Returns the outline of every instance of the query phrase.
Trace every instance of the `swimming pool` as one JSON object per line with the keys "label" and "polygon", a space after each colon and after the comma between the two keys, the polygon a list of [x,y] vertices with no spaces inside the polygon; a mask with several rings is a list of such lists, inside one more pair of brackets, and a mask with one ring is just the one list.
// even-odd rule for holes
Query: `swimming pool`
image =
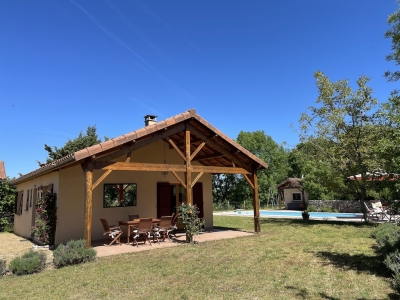
{"label": "swimming pool", "polygon": [[[319,218],[357,218],[361,217],[361,214],[353,213],[337,213],[317,212],[310,212],[310,217]],[[267,216],[284,217],[301,217],[301,211],[260,211],[260,216],[269,217]],[[235,213],[242,215],[247,215],[251,216],[253,215],[253,211],[238,211]]]}

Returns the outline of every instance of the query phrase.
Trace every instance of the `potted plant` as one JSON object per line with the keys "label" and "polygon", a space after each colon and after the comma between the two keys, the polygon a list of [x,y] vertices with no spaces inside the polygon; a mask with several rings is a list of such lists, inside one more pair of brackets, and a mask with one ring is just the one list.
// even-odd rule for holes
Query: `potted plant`
{"label": "potted plant", "polygon": [[302,206],[303,210],[302,215],[303,220],[309,220],[310,216],[310,215],[307,209],[308,204],[307,203],[304,198],[304,193],[302,189]]}

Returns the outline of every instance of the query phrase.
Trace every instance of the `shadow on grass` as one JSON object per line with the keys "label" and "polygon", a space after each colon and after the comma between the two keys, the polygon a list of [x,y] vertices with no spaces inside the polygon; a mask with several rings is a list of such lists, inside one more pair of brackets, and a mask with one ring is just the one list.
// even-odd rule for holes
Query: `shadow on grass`
{"label": "shadow on grass", "polygon": [[345,270],[354,270],[358,272],[365,272],[370,274],[374,274],[378,276],[387,278],[391,278],[391,274],[384,264],[379,256],[367,256],[362,254],[352,255],[345,253],[336,253],[325,251],[321,251],[316,253],[317,257],[323,258],[327,261],[326,264],[331,264],[338,268]]}
{"label": "shadow on grass", "polygon": [[375,227],[380,224],[371,223],[357,222],[336,221],[326,220],[312,220],[305,221],[301,219],[289,219],[269,218],[271,219],[265,218],[260,218],[260,225],[266,224],[265,225],[271,224],[278,225],[287,225],[307,227],[310,226],[323,224],[326,225],[342,226],[363,227]]}
{"label": "shadow on grass", "polygon": [[[296,297],[299,299],[309,299],[311,295],[309,293],[306,288],[299,288],[292,286],[285,286],[286,289],[291,290],[297,290]],[[333,297],[323,292],[321,292],[317,295],[321,298],[319,299],[335,300],[339,300],[342,298]],[[390,299],[392,300],[399,299],[399,295],[394,293],[389,293],[386,298],[378,299],[375,300],[379,300]],[[354,300],[367,300],[367,298],[358,298]]]}

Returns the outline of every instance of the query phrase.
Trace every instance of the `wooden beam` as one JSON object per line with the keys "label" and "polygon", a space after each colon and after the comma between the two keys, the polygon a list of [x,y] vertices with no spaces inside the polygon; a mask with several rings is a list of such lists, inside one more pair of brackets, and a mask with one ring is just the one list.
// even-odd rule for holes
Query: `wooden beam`
{"label": "wooden beam", "polygon": [[86,241],[86,248],[90,248],[91,246],[92,214],[92,192],[93,170],[92,165],[93,167],[93,162],[94,161],[90,160],[87,162],[86,169],[86,187],[85,216],[85,220],[84,237]]}
{"label": "wooden beam", "polygon": [[113,170],[108,170],[93,184],[92,189],[93,190],[109,175],[112,171]]}
{"label": "wooden beam", "polygon": [[181,184],[186,190],[186,185],[182,179],[180,177],[175,171],[171,171],[172,173],[175,177]]}
{"label": "wooden beam", "polygon": [[191,168],[192,168],[192,172],[201,172],[205,173],[222,174],[248,174],[250,173],[246,170],[245,169],[236,167],[237,168],[227,167],[220,167],[208,166],[204,166],[192,165]]}
{"label": "wooden beam", "polygon": [[214,153],[214,154],[199,156],[195,157],[192,161],[199,161],[204,160],[217,158],[225,156],[224,155],[220,153]]}
{"label": "wooden beam", "polygon": [[[141,163],[108,162],[93,162],[93,169],[98,170],[108,170],[131,171],[165,171],[186,172],[187,170],[187,165],[165,164]],[[237,168],[227,167],[206,166],[196,165],[190,165],[190,170],[197,173],[204,172],[202,173],[225,174],[248,174],[249,172],[243,168],[235,167]]]}
{"label": "wooden beam", "polygon": [[176,133],[183,131],[185,128],[185,124],[180,124],[170,129],[166,129],[155,133],[150,135],[142,140],[138,141],[131,145],[122,147],[121,149],[115,152],[111,153],[96,160],[98,162],[103,162],[110,161],[128,153],[131,151],[134,151],[155,142],[168,137]]}
{"label": "wooden beam", "polygon": [[126,157],[125,162],[128,163],[130,162],[132,151],[131,151],[129,152],[128,152]]}
{"label": "wooden beam", "polygon": [[191,158],[190,147],[190,131],[186,129],[185,134],[185,146],[186,166],[185,178],[186,188],[186,204],[188,204],[192,205],[192,183],[191,174],[192,170],[191,167],[191,163],[190,156]]}
{"label": "wooden beam", "polygon": [[188,127],[191,131],[193,133],[204,141],[208,145],[212,147],[217,151],[223,154],[226,156],[238,165],[239,165],[246,169],[251,175],[252,171],[252,167],[249,165],[247,165],[232,154],[228,151],[224,149],[215,142],[210,138],[209,138],[204,134],[196,129],[196,128],[189,124],[188,123]]}
{"label": "wooden beam", "polygon": [[185,172],[186,168],[185,165],[163,164],[141,163],[135,163],[113,162],[94,162],[94,169],[107,170],[131,171],[168,171]]}
{"label": "wooden beam", "polygon": [[261,232],[260,231],[260,226],[259,219],[260,215],[259,210],[259,200],[258,185],[257,170],[255,169],[254,168],[252,176],[253,186],[254,184],[253,193],[253,199],[254,219],[254,231],[257,233]]}
{"label": "wooden beam", "polygon": [[203,172],[200,172],[192,182],[192,189],[193,187],[197,182],[203,174]]}
{"label": "wooden beam", "polygon": [[243,176],[252,189],[254,189],[254,186],[251,180],[248,176],[247,174],[243,174]]}
{"label": "wooden beam", "polygon": [[192,161],[193,159],[203,147],[205,144],[205,142],[202,142],[197,148],[191,155],[190,160]]}
{"label": "wooden beam", "polygon": [[185,156],[176,145],[172,139],[170,138],[166,140],[168,141],[168,143],[174,148],[184,161],[186,161],[186,157]]}

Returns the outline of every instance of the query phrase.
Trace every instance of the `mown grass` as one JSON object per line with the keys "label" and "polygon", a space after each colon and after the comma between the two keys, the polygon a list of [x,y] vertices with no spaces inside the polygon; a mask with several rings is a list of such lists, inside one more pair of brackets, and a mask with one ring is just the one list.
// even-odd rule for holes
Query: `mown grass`
{"label": "mown grass", "polygon": [[[390,288],[390,275],[374,251],[375,242],[369,236],[374,225],[310,221],[306,223],[300,220],[274,219],[261,219],[261,233],[254,236],[206,242],[196,245],[186,245],[100,258],[92,263],[64,268],[21,277],[7,276],[0,279],[0,299],[36,299],[49,297],[55,299],[110,299],[131,297],[141,299],[344,299],[397,299],[398,295]],[[253,218],[240,217],[214,216],[215,226],[253,231]]]}

